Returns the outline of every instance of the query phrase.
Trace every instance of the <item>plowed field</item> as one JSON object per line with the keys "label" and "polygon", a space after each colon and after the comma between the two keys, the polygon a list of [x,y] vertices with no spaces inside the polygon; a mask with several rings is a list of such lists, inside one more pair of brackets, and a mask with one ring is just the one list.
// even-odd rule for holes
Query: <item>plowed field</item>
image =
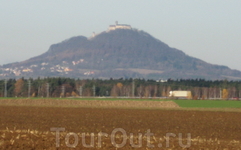
{"label": "plowed field", "polygon": [[[20,106],[6,106],[2,105],[0,108],[0,149],[17,149],[21,150],[34,149],[73,149],[74,146],[77,149],[116,149],[119,147],[122,149],[174,149],[191,149],[195,150],[202,149],[220,149],[233,150],[241,149],[241,112],[201,111],[150,109],[134,109],[112,108],[102,108],[66,107],[54,107]],[[57,134],[57,130],[59,130],[60,135]]]}

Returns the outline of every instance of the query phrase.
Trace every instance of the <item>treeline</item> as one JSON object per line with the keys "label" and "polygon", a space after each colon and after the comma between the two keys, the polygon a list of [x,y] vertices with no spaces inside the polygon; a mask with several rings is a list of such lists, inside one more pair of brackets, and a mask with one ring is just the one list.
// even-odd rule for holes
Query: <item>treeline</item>
{"label": "treeline", "polygon": [[104,96],[121,97],[141,97],[145,98],[152,97],[168,97],[170,91],[177,90],[187,90],[191,91],[193,99],[217,99],[221,98],[225,99],[236,98],[241,97],[241,81],[236,81],[220,80],[212,81],[201,79],[182,79],[174,80],[170,79],[165,82],[158,82],[154,80],[136,79],[122,79],[124,78],[104,80],[100,79],[78,79],[55,77],[57,78],[50,78],[24,79],[26,78],[4,80],[0,80],[0,97],[64,97],[91,96],[96,96],[100,97]]}

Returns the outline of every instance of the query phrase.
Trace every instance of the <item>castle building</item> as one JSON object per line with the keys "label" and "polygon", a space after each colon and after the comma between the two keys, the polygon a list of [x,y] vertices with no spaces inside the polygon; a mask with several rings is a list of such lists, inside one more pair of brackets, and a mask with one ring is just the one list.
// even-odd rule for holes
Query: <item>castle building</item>
{"label": "castle building", "polygon": [[116,25],[110,25],[108,29],[110,32],[110,30],[123,29],[131,29],[133,28],[129,25],[125,24],[118,24],[118,21],[116,21]]}

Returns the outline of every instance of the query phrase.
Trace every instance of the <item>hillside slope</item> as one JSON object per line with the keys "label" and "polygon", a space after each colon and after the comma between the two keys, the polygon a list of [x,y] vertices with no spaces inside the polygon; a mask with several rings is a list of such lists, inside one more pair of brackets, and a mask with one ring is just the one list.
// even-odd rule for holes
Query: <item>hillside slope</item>
{"label": "hillside slope", "polygon": [[[241,79],[241,72],[236,70],[232,70],[225,66],[215,65],[209,64],[199,59],[187,55],[180,50],[171,47],[147,33],[146,32],[133,29],[119,29],[111,31],[103,32],[89,39],[83,36],[73,37],[64,41],[63,42],[51,45],[48,51],[41,55],[22,62],[5,65],[3,68],[10,68],[16,72],[19,72],[19,76],[29,76],[33,77],[44,76],[59,76],[80,77],[111,78],[109,77],[117,78],[121,77],[130,78],[130,77],[137,78],[150,78],[154,79],[163,78],[194,78],[217,79],[227,78],[234,79]],[[12,73],[8,73],[8,76],[17,76],[12,70]]]}

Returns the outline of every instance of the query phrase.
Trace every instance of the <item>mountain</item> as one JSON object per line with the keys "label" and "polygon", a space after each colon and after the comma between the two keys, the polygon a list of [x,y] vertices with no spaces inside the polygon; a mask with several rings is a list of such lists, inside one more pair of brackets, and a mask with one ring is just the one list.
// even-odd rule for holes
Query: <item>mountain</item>
{"label": "mountain", "polygon": [[189,56],[180,50],[170,47],[166,44],[145,32],[134,29],[114,29],[100,33],[89,38],[82,36],[73,37],[56,44],[51,45],[48,51],[40,55],[24,61],[5,65],[0,68],[0,76],[5,77],[22,77],[20,76],[32,77],[62,76],[80,78],[130,78],[147,78],[151,79],[170,78],[194,78],[217,79],[241,79],[241,72],[237,70],[232,70],[226,66],[209,64],[199,59]]}

